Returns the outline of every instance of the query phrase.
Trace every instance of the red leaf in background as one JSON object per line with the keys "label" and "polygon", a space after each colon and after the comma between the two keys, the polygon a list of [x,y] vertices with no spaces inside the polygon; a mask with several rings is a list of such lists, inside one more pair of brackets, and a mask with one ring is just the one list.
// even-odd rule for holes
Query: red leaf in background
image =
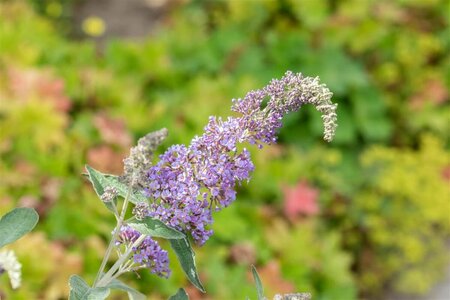
{"label": "red leaf in background", "polygon": [[435,106],[442,104],[449,100],[449,91],[447,87],[443,81],[439,79],[433,79],[427,81],[424,85],[422,89],[410,98],[409,104],[412,109],[418,110],[422,108],[428,101]]}
{"label": "red leaf in background", "polygon": [[450,181],[450,165],[447,165],[442,171],[442,173],[441,173],[444,180],[449,181]]}
{"label": "red leaf in background", "polygon": [[319,192],[318,190],[308,185],[307,181],[300,181],[297,186],[291,187],[283,187],[284,199],[284,213],[289,220],[292,221],[299,215],[307,215],[305,216],[315,215],[319,212],[319,208],[317,203],[317,199]]}
{"label": "red leaf in background", "polygon": [[8,88],[14,97],[22,101],[26,101],[33,97],[35,97],[43,101],[50,103],[57,111],[65,113],[69,111],[72,105],[71,101],[65,94],[64,85],[64,81],[58,78],[54,78],[46,71],[36,69],[26,70],[22,70],[11,68],[9,71],[9,84]]}
{"label": "red leaf in background", "polygon": [[105,115],[101,114],[94,117],[94,122],[95,126],[99,131],[102,138],[105,142],[122,146],[128,149],[131,145],[132,139],[126,129],[125,124],[122,120],[118,119],[114,119]]}
{"label": "red leaf in background", "polygon": [[121,153],[114,151],[111,147],[103,145],[89,149],[87,156],[88,164],[101,172],[106,173],[117,174],[121,174],[123,170],[123,165],[122,161],[127,155],[125,152]]}
{"label": "red leaf in background", "polygon": [[19,201],[20,206],[29,207],[35,208],[41,218],[45,217],[54,205],[59,198],[61,185],[63,183],[59,180],[54,178],[47,178],[41,183],[41,187],[42,195],[38,198],[32,195],[25,195],[20,198]]}

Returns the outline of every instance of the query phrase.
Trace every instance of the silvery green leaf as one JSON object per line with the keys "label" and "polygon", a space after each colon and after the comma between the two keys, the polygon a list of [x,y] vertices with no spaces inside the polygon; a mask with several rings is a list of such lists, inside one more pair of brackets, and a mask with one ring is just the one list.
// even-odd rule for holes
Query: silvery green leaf
{"label": "silvery green leaf", "polygon": [[167,300],[188,300],[189,298],[188,294],[186,292],[183,288],[179,288],[179,289],[175,295],[169,296],[171,297]]}
{"label": "silvery green leaf", "polygon": [[[127,196],[129,187],[125,184],[119,181],[119,177],[114,175],[104,174],[94,169],[88,165],[85,166],[87,172],[88,178],[91,182],[97,195],[101,198],[107,187],[114,187],[117,191],[120,196],[124,198]],[[135,191],[130,194],[129,201],[135,204],[143,201],[147,201],[146,197],[139,191]],[[105,205],[109,210],[113,211],[113,207],[112,204],[107,202]]]}
{"label": "silvery green leaf", "polygon": [[252,264],[252,271],[256,286],[257,292],[257,294],[258,300],[266,300],[266,298],[264,296],[264,292],[263,288],[262,283],[255,267]]}
{"label": "silvery green leaf", "polygon": [[69,300],[101,300],[106,299],[110,292],[110,289],[106,287],[92,288],[78,275],[72,275],[69,280],[70,292],[69,296]]}
{"label": "silvery green leaf", "polygon": [[[119,180],[119,176],[107,174],[103,174],[109,182],[110,182],[112,186],[116,187],[118,191],[120,196],[124,198],[127,196],[128,190],[128,186]],[[129,200],[131,200],[129,201],[135,204],[139,202],[145,202],[147,201],[147,197],[141,192],[143,191],[136,191],[136,190],[131,193]]]}
{"label": "silvery green leaf", "polygon": [[142,220],[135,220],[128,222],[129,226],[143,234],[156,237],[160,237],[168,239],[181,239],[185,237],[183,233],[164,224],[164,223],[159,220],[148,217],[146,217]]}
{"label": "silvery green leaf", "polygon": [[87,284],[80,276],[76,275],[72,275],[69,280],[70,292],[69,296],[69,300],[80,300],[87,299],[87,297],[89,293],[90,288]]}
{"label": "silvery green leaf", "polygon": [[[87,171],[88,178],[92,184],[94,189],[96,193],[100,199],[104,193],[106,188],[111,185],[107,179],[106,178],[105,174],[103,174],[97,171],[91,167],[87,165],[85,167]],[[113,205],[111,202],[104,202],[102,201],[105,205],[110,211],[114,212]],[[113,199],[115,205],[117,203],[117,199]]]}
{"label": "silvery green leaf", "polygon": [[200,291],[205,292],[205,290],[200,281],[199,277],[197,273],[195,261],[195,254],[186,236],[186,238],[180,239],[171,239],[170,242],[171,246],[175,252],[183,270],[192,284],[197,287]]}
{"label": "silvery green leaf", "polygon": [[131,287],[120,281],[116,279],[113,279],[108,285],[104,286],[111,289],[117,289],[122,290],[127,292],[130,300],[145,300],[146,296]]}
{"label": "silvery green leaf", "polygon": [[97,288],[91,288],[87,296],[87,300],[103,300],[107,298],[110,293],[110,289],[105,287],[99,287]]}
{"label": "silvery green leaf", "polygon": [[39,217],[36,211],[32,208],[15,208],[0,218],[0,247],[13,242],[17,240],[32,230],[36,225],[38,221]]}

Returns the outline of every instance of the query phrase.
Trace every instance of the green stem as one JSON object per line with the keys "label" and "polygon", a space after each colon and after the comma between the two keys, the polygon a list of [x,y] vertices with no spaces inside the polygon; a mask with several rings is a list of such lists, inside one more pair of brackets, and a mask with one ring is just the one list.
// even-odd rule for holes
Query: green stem
{"label": "green stem", "polygon": [[[130,196],[132,191],[132,187],[131,183],[130,183],[123,205],[121,213],[119,218],[117,220],[117,216],[116,216],[117,222],[117,224],[115,228],[113,236],[109,244],[104,257],[102,261],[101,265],[94,281],[93,287],[96,287],[98,283],[102,276],[105,267],[109,258],[114,247],[114,244],[117,239],[118,236],[121,228],[124,222],[123,222],[129,200],[128,200]],[[115,215],[116,215],[118,215],[116,206],[114,204],[115,210]]]}
{"label": "green stem", "polygon": [[129,256],[135,247],[138,247],[146,237],[146,235],[141,235],[127,250],[124,254],[125,255],[121,256],[111,268],[100,280],[94,287],[99,287],[106,286],[114,277],[115,279],[114,274],[127,259],[129,259]]}
{"label": "green stem", "polygon": [[[117,236],[116,233],[119,229],[121,227],[117,226],[116,226],[114,235],[109,244],[104,257],[102,261],[101,265],[94,281],[93,287],[95,287],[103,272],[110,255],[112,250],[114,246],[114,242]],[[119,225],[120,221],[118,224]]]}
{"label": "green stem", "polygon": [[112,201],[113,211],[114,209],[114,215],[116,219],[116,221],[119,221],[120,216],[119,215],[116,204],[115,205],[114,201]]}

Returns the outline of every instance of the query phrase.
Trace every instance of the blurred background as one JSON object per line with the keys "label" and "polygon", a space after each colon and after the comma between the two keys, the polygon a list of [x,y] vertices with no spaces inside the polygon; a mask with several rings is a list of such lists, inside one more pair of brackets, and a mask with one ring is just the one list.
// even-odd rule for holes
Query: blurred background
{"label": "blurred background", "polygon": [[[134,273],[124,279],[153,299],[164,299],[183,285],[193,299],[241,299],[257,296],[248,266],[256,264],[268,295],[298,291],[311,291],[314,300],[391,299],[450,299],[449,278],[444,281],[449,262],[450,221],[449,82],[450,57],[449,0],[268,0],[260,1],[118,0],[19,0],[0,1],[0,215],[16,206],[35,206],[41,218],[36,230],[12,245],[23,265],[23,285],[18,291],[10,291],[6,276],[0,277],[0,299],[67,299],[69,274],[77,273],[92,283],[115,222],[82,175],[85,162],[106,173],[121,174],[122,160],[140,136],[166,126],[170,133],[159,153],[174,143],[188,143],[194,135],[201,134],[209,115],[229,116],[232,98],[243,97],[248,90],[262,88],[272,78],[280,78],[287,69],[318,77],[334,92],[334,101],[338,103],[338,133],[331,145],[323,142],[321,116],[310,106],[285,118],[278,145],[252,150],[256,168],[251,181],[239,188],[237,202],[214,216],[214,235],[204,247],[196,248],[198,268],[208,294],[200,295],[188,284],[171,252],[172,277],[165,281],[142,271],[140,281]],[[112,299],[126,299],[124,294],[114,294]]]}

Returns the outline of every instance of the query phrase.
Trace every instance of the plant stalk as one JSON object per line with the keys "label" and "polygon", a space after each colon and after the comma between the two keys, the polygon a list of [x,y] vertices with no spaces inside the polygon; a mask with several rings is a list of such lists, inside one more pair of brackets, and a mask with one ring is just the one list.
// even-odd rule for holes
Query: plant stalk
{"label": "plant stalk", "polygon": [[103,276],[102,277],[94,287],[101,287],[106,285],[114,278],[115,278],[113,275],[119,268],[129,257],[134,248],[139,246],[146,237],[146,235],[141,235],[128,249],[124,254],[124,255],[120,257],[107,273]]}
{"label": "plant stalk", "polygon": [[109,244],[104,257],[102,261],[101,265],[94,281],[93,287],[96,287],[98,283],[102,276],[102,274],[113,249],[115,241],[116,241],[120,231],[121,226],[122,227],[130,196],[132,191],[132,184],[130,183],[128,187],[127,195],[126,195],[122,208],[119,219],[117,220],[117,224],[112,238]]}

